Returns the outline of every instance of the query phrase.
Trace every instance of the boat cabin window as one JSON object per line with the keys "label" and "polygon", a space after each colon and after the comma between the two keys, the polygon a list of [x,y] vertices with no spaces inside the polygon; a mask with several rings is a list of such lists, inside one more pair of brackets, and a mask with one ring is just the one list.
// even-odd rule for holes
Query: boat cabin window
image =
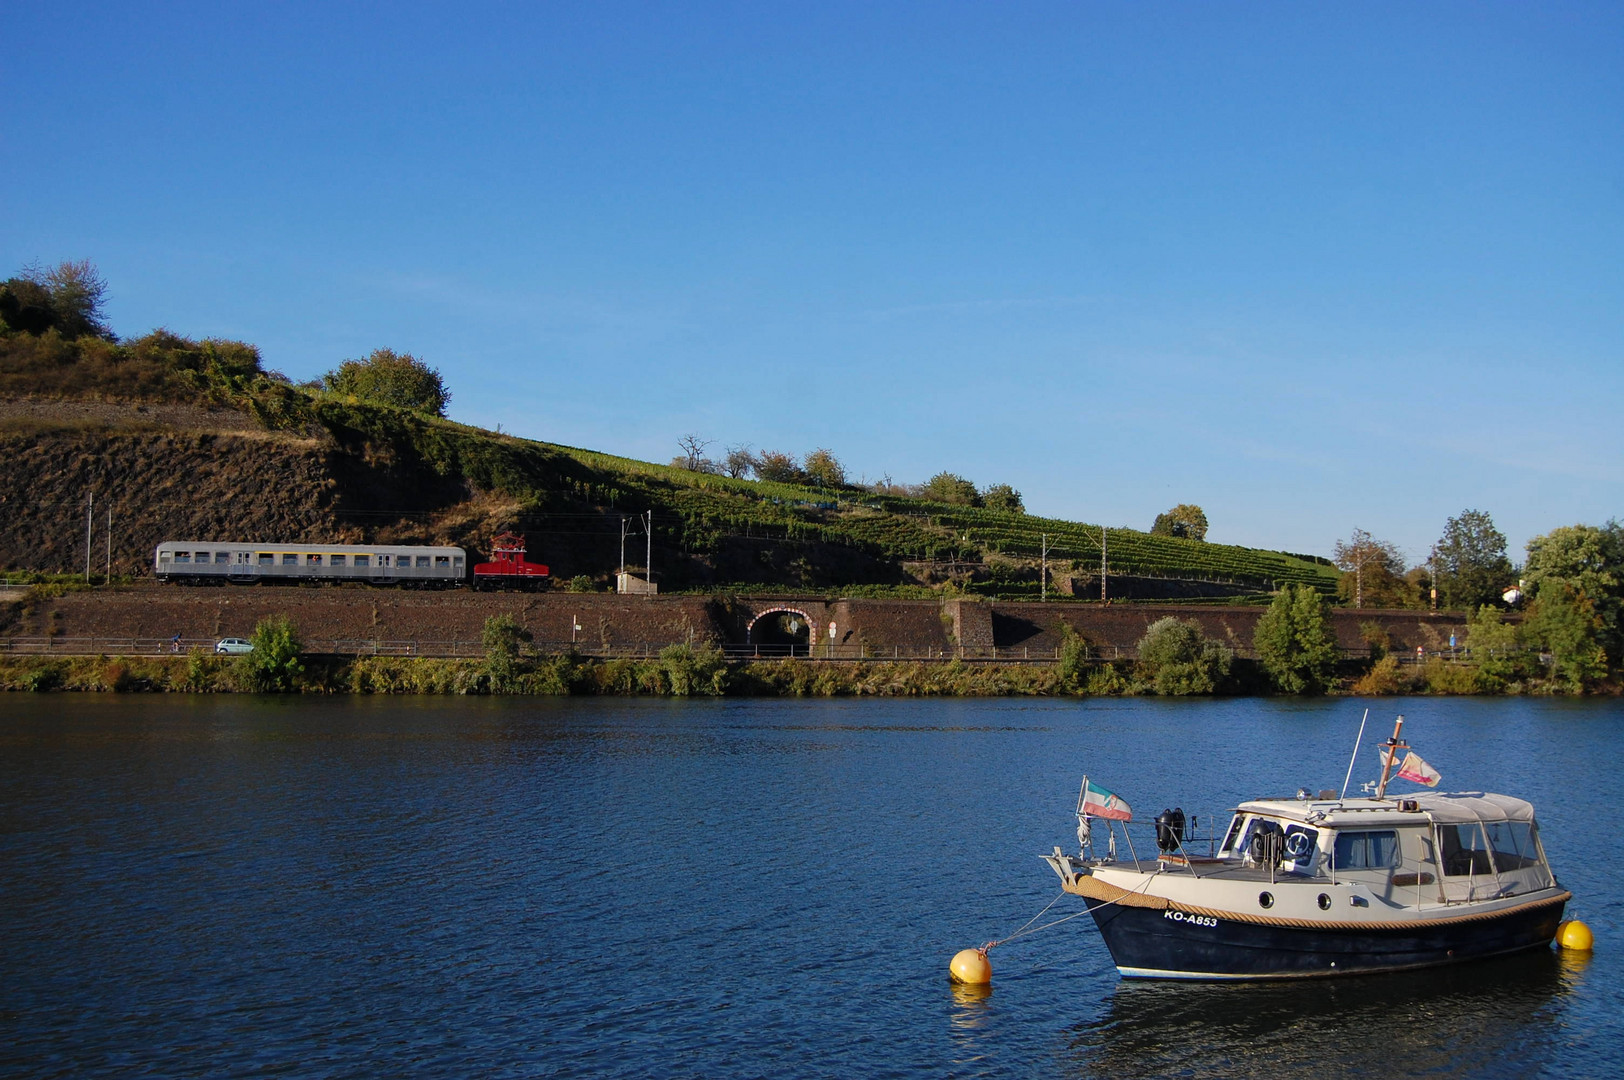
{"label": "boat cabin window", "polygon": [[1458,825],[1439,825],[1438,830],[1443,859],[1443,869],[1446,876],[1492,875],[1493,870],[1481,825],[1473,823]]}
{"label": "boat cabin window", "polygon": [[1234,818],[1225,840],[1220,850],[1237,851],[1236,843],[1239,838],[1241,830],[1246,820],[1244,816],[1237,814]]}
{"label": "boat cabin window", "polygon": [[1486,823],[1486,828],[1496,867],[1501,871],[1506,871],[1539,866],[1541,861],[1532,822],[1506,821]]}
{"label": "boat cabin window", "polygon": [[1340,832],[1336,835],[1334,854],[1336,870],[1350,870],[1395,867],[1399,865],[1399,848],[1396,830],[1380,830],[1374,831]]}

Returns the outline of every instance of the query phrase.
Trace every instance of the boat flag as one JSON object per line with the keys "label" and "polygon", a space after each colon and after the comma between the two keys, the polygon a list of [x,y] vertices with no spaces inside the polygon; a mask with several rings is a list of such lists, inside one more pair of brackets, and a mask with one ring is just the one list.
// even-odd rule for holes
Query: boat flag
{"label": "boat flag", "polygon": [[1400,765],[1397,777],[1429,787],[1436,787],[1441,778],[1440,774],[1411,750]]}
{"label": "boat flag", "polygon": [[1111,820],[1132,821],[1131,809],[1125,801],[1115,794],[1094,784],[1085,777],[1080,798],[1078,813],[1105,818]]}

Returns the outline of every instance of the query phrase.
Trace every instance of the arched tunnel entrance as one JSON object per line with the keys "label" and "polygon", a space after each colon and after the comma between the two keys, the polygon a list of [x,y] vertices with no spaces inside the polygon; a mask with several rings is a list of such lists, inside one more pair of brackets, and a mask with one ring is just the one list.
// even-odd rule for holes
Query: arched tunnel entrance
{"label": "arched tunnel entrance", "polygon": [[747,626],[746,643],[757,647],[761,655],[806,656],[815,642],[816,624],[806,612],[797,608],[771,608],[756,615]]}

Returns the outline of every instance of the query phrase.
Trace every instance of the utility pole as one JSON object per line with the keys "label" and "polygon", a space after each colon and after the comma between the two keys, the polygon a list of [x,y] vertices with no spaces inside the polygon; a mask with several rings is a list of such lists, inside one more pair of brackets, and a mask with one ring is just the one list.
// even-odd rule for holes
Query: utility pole
{"label": "utility pole", "polygon": [[85,580],[88,585],[90,579],[91,551],[92,538],[94,496],[92,491],[87,497],[86,549],[85,554]]}
{"label": "utility pole", "polygon": [[1042,561],[1041,576],[1041,600],[1046,602],[1047,568],[1047,534],[1041,534],[1042,540],[1042,553],[1041,557]]}
{"label": "utility pole", "polygon": [[106,575],[104,584],[110,585],[111,579],[111,546],[112,524],[112,511],[110,505],[107,511],[106,561]]}
{"label": "utility pole", "polygon": [[646,578],[651,586],[652,584],[652,508],[646,512],[646,524],[645,528],[647,539],[647,551],[645,567]]}
{"label": "utility pole", "polygon": [[1100,596],[1102,604],[1108,602],[1107,581],[1107,553],[1106,528],[1102,524],[1101,529]]}
{"label": "utility pole", "polygon": [[625,545],[627,530],[627,518],[622,514],[620,521],[621,528],[619,574],[624,576],[625,572]]}

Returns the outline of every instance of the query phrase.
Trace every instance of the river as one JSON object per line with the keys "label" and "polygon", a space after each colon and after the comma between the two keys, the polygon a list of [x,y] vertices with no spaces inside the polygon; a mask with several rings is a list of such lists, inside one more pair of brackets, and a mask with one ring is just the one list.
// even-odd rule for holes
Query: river
{"label": "river", "polygon": [[[1623,863],[1607,822],[1624,801],[1624,703],[1541,699],[934,700],[340,699],[11,694],[0,700],[0,1073],[10,1077],[903,1077],[1615,1076],[1624,1057]],[[1547,951],[1435,972],[1281,986],[1123,983],[1086,915],[995,949],[990,992],[951,987],[946,966],[956,950],[1008,934],[1057,897],[1058,881],[1036,855],[1074,843],[1076,786],[1084,771],[1129,800],[1143,819],[1172,804],[1221,823],[1240,798],[1340,786],[1364,704],[1373,705],[1367,747],[1404,711],[1407,736],[1454,790],[1491,789],[1533,800],[1554,869],[1598,939],[1592,958]],[[1048,917],[1082,909],[1065,896]],[[1367,748],[1355,779],[1377,769]]]}

